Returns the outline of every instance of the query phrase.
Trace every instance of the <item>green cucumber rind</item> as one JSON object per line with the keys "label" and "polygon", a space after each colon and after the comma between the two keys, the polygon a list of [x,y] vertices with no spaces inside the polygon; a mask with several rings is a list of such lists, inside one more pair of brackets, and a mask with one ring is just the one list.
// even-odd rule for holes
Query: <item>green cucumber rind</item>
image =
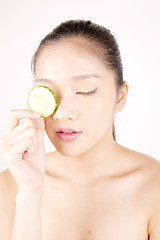
{"label": "green cucumber rind", "polygon": [[34,110],[30,108],[29,103],[29,96],[33,89],[41,87],[46,88],[51,92],[54,97],[55,101],[55,106],[54,111],[50,114],[49,115],[41,114],[40,118],[41,117],[43,117],[43,118],[51,116],[56,110],[58,106],[58,100],[56,96],[53,91],[49,88],[45,86],[37,86],[33,88],[29,91],[27,100],[27,104],[30,110]]}

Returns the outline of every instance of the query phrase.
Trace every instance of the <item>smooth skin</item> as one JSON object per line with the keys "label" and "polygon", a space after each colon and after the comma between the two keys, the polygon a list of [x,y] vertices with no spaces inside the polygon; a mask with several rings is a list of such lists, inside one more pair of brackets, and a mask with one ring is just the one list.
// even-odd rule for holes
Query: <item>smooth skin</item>
{"label": "smooth skin", "polygon": [[[131,240],[160,240],[160,165],[159,161],[149,156],[124,147],[114,141],[112,135],[112,126],[115,113],[121,112],[125,106],[128,92],[128,83],[123,84],[119,92],[116,91],[115,78],[114,72],[108,69],[94,56],[80,45],[74,39],[72,43],[65,41],[44,47],[41,51],[36,62],[35,77],[35,86],[48,86],[57,95],[59,102],[59,106],[54,114],[46,118],[33,117],[32,110],[12,110],[9,116],[7,135],[1,140],[0,149],[8,169],[0,174],[0,227],[4,230],[0,232],[0,239],[9,240],[31,239],[38,240],[65,240],[97,240],[116,239]],[[83,133],[78,138],[68,143],[58,138],[56,131],[61,127],[70,127]],[[45,154],[44,143],[44,129],[57,151]],[[84,74],[94,74],[100,76],[97,78],[79,78],[75,76]],[[95,95],[87,95],[81,94],[95,90]],[[23,123],[19,124],[19,119],[27,118]]]}

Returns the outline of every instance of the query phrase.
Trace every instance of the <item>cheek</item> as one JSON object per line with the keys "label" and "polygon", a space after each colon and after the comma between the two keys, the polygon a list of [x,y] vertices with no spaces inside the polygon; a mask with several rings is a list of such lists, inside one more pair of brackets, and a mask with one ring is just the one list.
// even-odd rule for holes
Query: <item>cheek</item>
{"label": "cheek", "polygon": [[105,130],[103,129],[111,125],[112,125],[114,114],[115,95],[113,94],[107,94],[104,92],[96,96],[92,97],[92,101],[86,101],[86,103],[83,107],[80,115],[82,120],[85,125],[86,129],[91,129],[91,132],[93,128],[95,129],[100,127],[100,125],[103,130]]}
{"label": "cheek", "polygon": [[89,118],[93,118],[94,117],[95,119],[100,117],[103,115],[107,114],[112,115],[114,112],[115,98],[115,94],[107,94],[104,92],[99,94],[98,94],[94,96],[90,96],[87,98],[91,98],[83,102],[83,108],[81,105],[81,115]]}

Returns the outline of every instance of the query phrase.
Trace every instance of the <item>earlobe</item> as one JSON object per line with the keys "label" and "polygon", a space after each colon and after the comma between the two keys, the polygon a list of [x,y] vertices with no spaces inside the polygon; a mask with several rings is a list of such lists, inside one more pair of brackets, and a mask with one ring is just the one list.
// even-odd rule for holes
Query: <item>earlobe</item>
{"label": "earlobe", "polygon": [[124,109],[126,102],[129,88],[128,85],[129,84],[125,81],[121,87],[119,91],[118,98],[116,104],[115,111],[116,113],[120,112]]}

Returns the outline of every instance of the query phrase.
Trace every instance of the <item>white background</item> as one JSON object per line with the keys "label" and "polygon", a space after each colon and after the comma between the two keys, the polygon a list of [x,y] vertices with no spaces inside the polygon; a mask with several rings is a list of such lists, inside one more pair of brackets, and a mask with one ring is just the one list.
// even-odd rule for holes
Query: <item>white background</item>
{"label": "white background", "polygon": [[[117,142],[129,148],[149,155],[160,161],[160,107],[159,109],[160,101],[160,3],[158,0],[133,0],[135,1],[123,0],[96,1],[94,0],[76,1],[44,0],[46,1],[34,0],[23,1],[21,0],[0,0],[0,84],[1,88],[0,95],[0,139],[5,135],[9,111],[12,109],[23,109],[28,108],[27,103],[27,96],[29,91],[32,87],[32,77],[30,67],[31,59],[41,39],[60,23],[67,20],[74,19],[82,19],[89,20],[109,28],[118,41],[121,53],[124,71],[124,80],[129,83],[129,91],[127,103],[125,108],[122,112],[115,115],[117,138]],[[46,152],[56,151],[45,133],[45,144]],[[0,172],[7,168],[3,161],[1,154],[0,157]]]}

